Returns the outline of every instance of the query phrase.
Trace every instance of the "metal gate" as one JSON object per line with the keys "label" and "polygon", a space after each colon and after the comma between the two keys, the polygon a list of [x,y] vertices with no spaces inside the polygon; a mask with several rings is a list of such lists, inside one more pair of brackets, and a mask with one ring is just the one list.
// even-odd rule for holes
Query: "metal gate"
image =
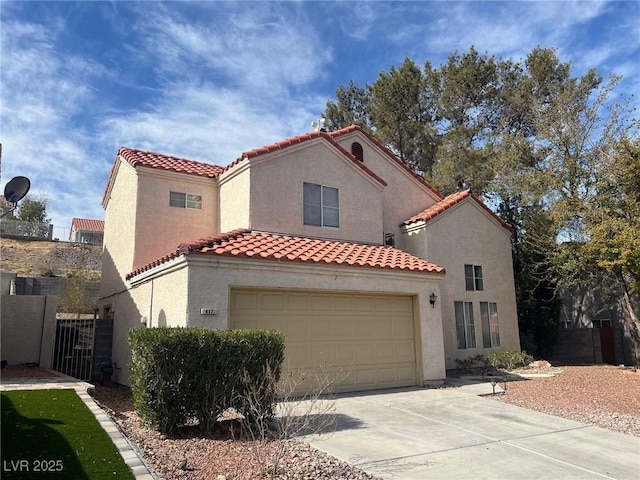
{"label": "metal gate", "polygon": [[57,323],[53,364],[53,369],[66,375],[85,381],[90,381],[92,373],[93,352],[95,331],[95,319],[58,319]]}

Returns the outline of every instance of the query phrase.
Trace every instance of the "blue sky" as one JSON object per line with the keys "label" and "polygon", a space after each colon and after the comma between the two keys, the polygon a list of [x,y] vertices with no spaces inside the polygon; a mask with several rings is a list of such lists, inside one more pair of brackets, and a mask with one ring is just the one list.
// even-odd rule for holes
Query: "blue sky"
{"label": "blue sky", "polygon": [[421,66],[428,59],[437,68],[454,49],[464,53],[473,45],[482,53],[520,60],[536,46],[556,48],[561,59],[572,63],[576,76],[595,66],[601,75],[618,74],[624,77],[618,92],[640,92],[640,1],[436,2],[36,2],[1,1],[0,140],[3,144],[1,189],[16,174],[31,178],[33,194],[47,196],[55,237],[67,240],[72,217],[104,219],[101,200],[111,165],[120,146],[141,148],[226,166],[242,152],[312,130],[310,123],[318,118],[338,86],[353,80],[361,86],[374,81],[380,72],[399,65],[407,55]]}

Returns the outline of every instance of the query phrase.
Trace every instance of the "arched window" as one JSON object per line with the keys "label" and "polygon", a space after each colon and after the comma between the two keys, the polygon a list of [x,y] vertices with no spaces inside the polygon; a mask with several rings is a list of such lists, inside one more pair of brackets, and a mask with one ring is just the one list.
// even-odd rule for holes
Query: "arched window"
{"label": "arched window", "polygon": [[351,146],[351,152],[358,161],[364,162],[363,152],[363,148],[360,143],[356,142],[353,142]]}

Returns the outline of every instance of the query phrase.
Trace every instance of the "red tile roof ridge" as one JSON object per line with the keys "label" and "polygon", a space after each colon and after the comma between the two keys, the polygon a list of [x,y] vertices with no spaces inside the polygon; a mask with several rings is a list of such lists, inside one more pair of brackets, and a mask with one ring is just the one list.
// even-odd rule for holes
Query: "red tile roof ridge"
{"label": "red tile roof ridge", "polygon": [[478,205],[493,217],[505,228],[510,231],[513,231],[513,227],[494,212],[478,197],[472,193],[471,189],[467,189],[459,192],[456,192],[446,197],[442,200],[429,207],[408,219],[401,224],[401,226],[409,225],[421,221],[427,222],[432,219],[468,198],[471,198]]}
{"label": "red tile roof ridge", "polygon": [[386,186],[387,182],[379,176],[333,139],[332,135],[326,132],[320,131],[314,131],[295,136],[270,144],[243,152],[239,157],[224,168],[225,172],[244,160],[254,158],[259,156],[265,154],[284,149],[290,146],[296,145],[317,138],[323,138],[328,141],[346,157],[382,185]]}
{"label": "red tile roof ridge", "polygon": [[223,171],[223,167],[208,162],[198,161],[157,152],[138,149],[122,146],[118,151],[118,155],[125,159],[132,166],[140,165],[152,168],[156,168],[212,178],[216,177]]}
{"label": "red tile roof ridge", "polygon": [[285,261],[318,263],[388,269],[439,274],[445,274],[445,269],[426,260],[386,245],[357,243],[357,242],[305,237],[295,235],[253,231],[246,229],[235,230],[180,244],[177,250],[133,271],[126,276],[128,280],[165,262],[183,255],[216,255],[240,258],[256,258]]}

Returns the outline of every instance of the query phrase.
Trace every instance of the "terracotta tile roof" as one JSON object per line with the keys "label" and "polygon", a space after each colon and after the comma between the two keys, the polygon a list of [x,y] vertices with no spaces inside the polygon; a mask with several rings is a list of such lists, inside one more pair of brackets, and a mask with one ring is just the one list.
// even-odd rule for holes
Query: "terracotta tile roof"
{"label": "terracotta tile roof", "polygon": [[0,206],[12,207],[13,205],[12,203],[8,201],[4,195],[0,195]]}
{"label": "terracotta tile roof", "polygon": [[85,219],[79,218],[73,218],[72,223],[72,230],[102,231],[104,231],[104,220]]}
{"label": "terracotta tile roof", "polygon": [[457,192],[448,196],[402,223],[402,225],[409,225],[421,221],[426,222],[434,218],[452,207],[468,198],[470,198],[485,210],[492,216],[499,221],[502,226],[511,231],[514,230],[512,226],[503,220],[486,206],[480,199],[471,193],[471,190],[464,190],[466,191]]}
{"label": "terracotta tile roof", "polygon": [[439,198],[444,198],[444,196],[436,189],[432,186],[421,176],[399,158],[385,146],[381,144],[378,140],[359,125],[352,125],[345,128],[330,132],[329,135],[334,138],[357,131],[361,132],[363,134],[393,161],[404,169]]}
{"label": "terracotta tile roof", "polygon": [[197,254],[251,259],[251,258],[281,261],[387,269],[394,269],[406,271],[444,274],[446,269],[425,260],[389,246],[363,244],[331,240],[327,240],[268,233],[240,229],[234,231],[217,235],[192,242],[181,244],[176,251],[134,271],[126,277],[129,279],[143,272],[181,255]]}
{"label": "terracotta tile roof", "polygon": [[118,159],[121,155],[131,166],[135,167],[139,165],[146,167],[205,177],[213,178],[220,174],[224,169],[218,165],[191,160],[158,153],[135,149],[123,146],[119,150],[116,156],[109,175],[103,195],[102,204],[105,207],[110,187],[114,179],[117,168]]}
{"label": "terracotta tile roof", "polygon": [[126,147],[121,147],[118,152],[118,155],[123,157],[131,166],[144,166],[150,168],[154,168],[205,177],[217,177],[224,169],[218,165],[191,160],[158,153],[139,150]]}
{"label": "terracotta tile roof", "polygon": [[324,138],[356,165],[381,184],[385,186],[387,185],[386,181],[377,175],[362,162],[358,160],[349,152],[340,145],[333,139],[332,134],[320,131],[315,131],[293,137],[268,145],[247,151],[243,152],[237,159],[226,167],[226,171],[245,159],[250,159],[265,154],[282,150],[293,145],[297,145],[310,140],[318,138]]}

